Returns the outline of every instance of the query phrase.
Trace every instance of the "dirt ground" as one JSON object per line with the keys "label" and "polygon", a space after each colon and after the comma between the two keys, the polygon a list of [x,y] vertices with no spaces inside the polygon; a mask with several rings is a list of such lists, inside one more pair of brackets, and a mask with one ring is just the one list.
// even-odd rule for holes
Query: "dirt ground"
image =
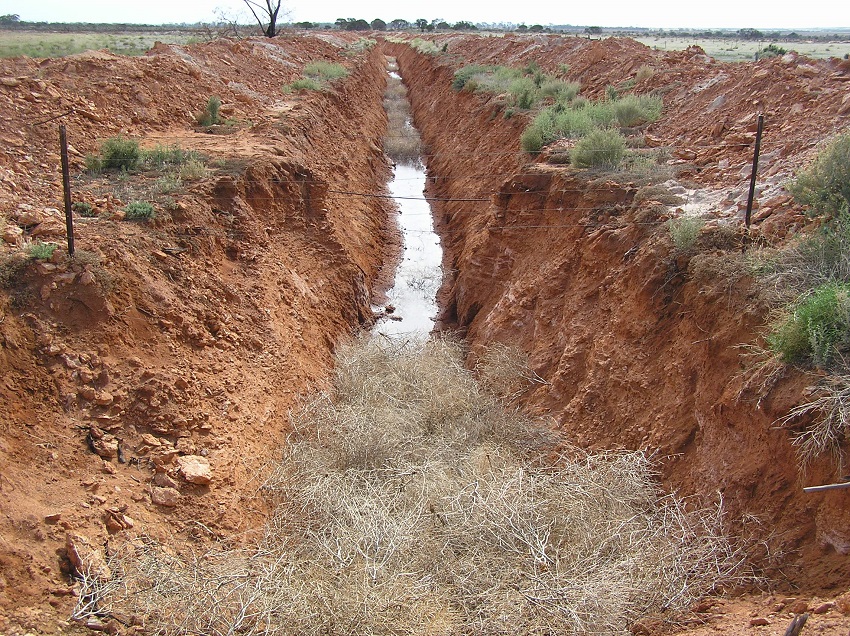
{"label": "dirt ground", "polygon": [[[303,394],[325,385],[336,341],[373,321],[371,302],[392,276],[382,266],[399,248],[387,200],[360,194],[383,194],[390,167],[380,148],[387,121],[381,106],[387,55],[397,56],[429,157],[430,193],[467,202],[444,202],[434,209],[444,245],[443,324],[466,335],[472,352],[494,340],[521,347],[545,383],[524,397],[525,405],[568,431],[582,447],[650,448],[658,453],[664,485],[685,495],[723,501],[731,528],[748,542],[763,585],[697,606],[688,624],[635,624],[633,633],[782,634],[795,614],[812,612],[803,634],[850,635],[850,494],[803,495],[800,486],[831,480],[835,469],[827,461],[800,472],[787,431],[772,424],[800,400],[811,378],[790,369],[766,382],[746,369],[738,345],[756,342],[769,305],[751,279],[735,272],[726,225],[740,223],[757,111],[766,115],[756,226],[765,241],[782,241],[808,223],[781,187],[826,138],[848,126],[850,64],[789,56],[739,65],[716,63],[698,49],[664,54],[629,40],[590,41],[573,38],[440,36],[447,53],[432,58],[387,41],[365,51],[341,35],[321,34],[180,46],[158,45],[141,59],[94,52],[52,60],[0,60],[0,233],[0,280],[0,634],[82,632],[69,619],[75,600],[68,546],[87,542],[100,547],[114,534],[144,533],[179,550],[200,549],[212,539],[249,540],[267,512],[260,491],[266,469],[287,437],[287,413]],[[666,114],[643,132],[647,145],[668,146],[688,205],[709,207],[717,218],[707,248],[691,259],[676,258],[662,224],[674,212],[634,201],[638,186],[536,162],[518,151],[524,116],[504,120],[487,97],[450,91],[451,73],[465,63],[527,64],[531,60],[582,84],[582,94],[596,98],[648,65],[655,71],[635,89],[663,93]],[[164,193],[159,173],[86,177],[82,159],[105,139],[119,134],[141,139],[144,147],[175,144],[206,154],[209,173]],[[64,115],[70,140],[74,201],[90,203],[96,216],[76,218],[76,259],[59,247],[49,262],[14,261],[27,240],[64,241],[56,116]],[[324,92],[280,92],[315,59],[343,63],[351,73]],[[194,117],[212,94],[220,97],[228,124],[212,131],[197,127]],[[142,197],[156,201],[158,219],[148,223],[123,220],[123,206]]]}

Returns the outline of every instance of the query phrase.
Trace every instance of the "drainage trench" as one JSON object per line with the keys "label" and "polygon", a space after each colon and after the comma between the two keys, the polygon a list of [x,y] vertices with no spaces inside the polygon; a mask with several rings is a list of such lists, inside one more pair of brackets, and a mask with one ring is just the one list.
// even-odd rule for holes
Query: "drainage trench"
{"label": "drainage trench", "polygon": [[399,211],[398,222],[403,241],[401,253],[392,288],[388,291],[385,306],[376,310],[380,319],[374,331],[384,335],[427,335],[433,330],[437,313],[436,294],[442,282],[441,264],[443,256],[440,240],[434,229],[431,207],[424,194],[426,183],[426,171],[422,161],[422,148],[419,133],[413,125],[406,89],[398,72],[394,58],[388,58],[388,78],[384,101],[389,121],[384,150],[394,163],[393,178],[387,185]]}

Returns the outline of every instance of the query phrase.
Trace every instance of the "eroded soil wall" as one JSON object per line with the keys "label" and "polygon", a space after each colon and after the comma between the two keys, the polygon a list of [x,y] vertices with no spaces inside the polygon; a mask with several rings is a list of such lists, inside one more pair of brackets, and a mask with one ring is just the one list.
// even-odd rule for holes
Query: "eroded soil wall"
{"label": "eroded soil wall", "polygon": [[[342,193],[382,193],[390,171],[380,146],[387,122],[381,103],[386,61],[378,51],[344,57],[345,41],[303,38],[295,40],[221,42],[193,47],[158,47],[146,58],[134,59],[93,53],[63,60],[3,60],[5,117],[18,123],[2,133],[16,142],[2,163],[4,213],[23,202],[37,211],[61,199],[50,165],[57,159],[52,135],[22,124],[48,116],[58,102],[77,100],[80,108],[70,117],[69,130],[81,150],[96,150],[98,140],[120,132],[156,143],[198,149],[209,155],[210,174],[174,194],[174,202],[151,223],[123,221],[115,196],[90,201],[103,209],[95,219],[77,219],[77,260],[67,261],[60,248],[54,263],[25,262],[5,283],[0,321],[0,508],[0,632],[64,629],[74,603],[66,537],[84,535],[99,548],[115,533],[147,535],[180,551],[222,538],[246,537],[264,521],[265,505],[259,489],[289,430],[287,413],[301,395],[320,389],[330,370],[335,343],[373,320],[369,304],[383,264],[395,241],[386,200]],[[282,96],[282,84],[298,77],[308,59],[341,60],[350,74],[325,91]],[[203,104],[212,91],[223,96],[224,108],[239,122],[236,130],[218,136],[194,129],[189,104]],[[207,460],[212,475],[189,478],[178,460],[188,456]],[[80,155],[75,155],[75,197],[88,197],[82,170]],[[128,175],[124,182],[143,186],[146,175]],[[102,83],[111,87],[111,100],[101,100]],[[46,181],[42,189],[33,186],[38,174]]]}
{"label": "eroded soil wall", "polygon": [[826,588],[847,583],[847,555],[850,550],[850,495],[842,491],[824,497],[802,494],[801,485],[832,480],[835,468],[828,461],[801,472],[787,430],[778,429],[774,422],[799,401],[806,379],[790,371],[766,384],[743,354],[742,344],[755,344],[767,310],[757,287],[745,274],[730,267],[721,246],[708,246],[692,259],[675,254],[662,222],[634,202],[635,187],[557,167],[531,164],[519,152],[520,118],[506,119],[489,103],[473,94],[450,90],[453,68],[397,45],[393,50],[408,85],[416,123],[429,150],[429,195],[452,200],[435,202],[436,220],[445,250],[444,268],[452,273],[442,291],[445,327],[458,329],[467,336],[474,357],[478,348],[499,341],[528,351],[532,368],[546,381],[523,398],[527,406],[556,422],[579,447],[646,449],[657,453],[666,488],[714,502],[722,500],[732,530],[750,541],[753,556],[784,582]]}

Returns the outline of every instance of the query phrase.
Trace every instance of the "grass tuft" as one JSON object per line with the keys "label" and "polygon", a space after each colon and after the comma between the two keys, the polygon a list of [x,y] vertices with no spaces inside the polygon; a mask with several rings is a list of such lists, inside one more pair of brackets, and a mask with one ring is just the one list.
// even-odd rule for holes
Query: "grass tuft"
{"label": "grass tuft", "polygon": [[691,250],[694,246],[705,224],[705,220],[694,216],[681,216],[670,219],[666,224],[675,248],[680,252],[686,252]]}
{"label": "grass tuft", "polygon": [[149,220],[154,219],[156,215],[154,206],[150,203],[145,201],[133,201],[124,208],[125,214],[125,218],[129,220]]}
{"label": "grass tuft", "polygon": [[571,151],[571,164],[581,168],[595,168],[614,169],[619,165],[625,154],[626,146],[624,137],[617,130],[603,129],[597,129],[580,139]]}

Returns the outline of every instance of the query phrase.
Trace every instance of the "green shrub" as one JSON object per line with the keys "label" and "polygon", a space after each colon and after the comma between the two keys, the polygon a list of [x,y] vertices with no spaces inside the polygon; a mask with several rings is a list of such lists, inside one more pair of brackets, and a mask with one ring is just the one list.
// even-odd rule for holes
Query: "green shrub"
{"label": "green shrub", "polygon": [[521,136],[521,146],[524,151],[531,153],[535,153],[540,152],[544,144],[541,128],[531,125],[524,130]]}
{"label": "green shrub", "polygon": [[93,176],[99,175],[103,170],[103,162],[100,156],[95,154],[87,154],[84,159],[84,168],[86,173]]}
{"label": "green shrub", "polygon": [[668,229],[675,248],[681,252],[686,252],[692,249],[696,242],[705,223],[704,219],[692,216],[681,216],[669,220],[667,224]]}
{"label": "green shrub", "polygon": [[284,86],[283,91],[285,93],[290,93],[294,91],[308,90],[313,91],[321,91],[323,88],[323,84],[314,79],[308,78],[304,78],[293,81],[288,85]]}
{"label": "green shrub", "polygon": [[411,47],[420,53],[428,55],[437,55],[441,53],[442,49],[435,42],[418,38],[416,38],[409,43]]}
{"label": "green shrub", "polygon": [[452,85],[453,90],[458,91],[458,92],[464,89],[469,81],[479,75],[481,75],[487,72],[489,67],[477,65],[467,65],[456,71],[453,78]]}
{"label": "green shrub", "polygon": [[784,55],[788,52],[785,48],[781,47],[774,43],[772,43],[758,51],[756,55],[756,59],[767,59]]}
{"label": "green shrub", "polygon": [[57,245],[52,243],[44,243],[37,241],[30,244],[27,250],[29,258],[35,260],[48,260],[52,257]]}
{"label": "green shrub", "polygon": [[833,140],[818,156],[812,165],[798,176],[788,187],[798,203],[809,206],[810,215],[818,215],[835,216],[850,211],[850,133],[844,133]]}
{"label": "green shrub", "polygon": [[349,72],[342,64],[323,61],[316,61],[306,64],[303,70],[303,75],[307,78],[311,78],[320,81],[330,81],[342,78],[348,76]]}
{"label": "green shrub", "polygon": [[97,216],[96,215],[91,204],[86,202],[74,202],[72,205],[72,211],[83,217],[89,218]]}
{"label": "green shrub", "polygon": [[820,367],[826,367],[841,354],[845,352],[850,344],[850,285],[843,283],[827,283],[814,289],[812,293],[796,304],[784,318],[774,324],[767,340],[771,349],[779,355],[783,361],[791,363],[810,363]]}
{"label": "green shrub", "polygon": [[613,107],[615,116],[621,127],[631,127],[655,121],[660,117],[663,104],[661,98],[653,95],[639,95],[629,94],[614,102]]}
{"label": "green shrub", "polygon": [[577,96],[580,90],[580,84],[576,82],[568,82],[556,79],[550,79],[543,82],[540,87],[540,95],[543,97],[553,98],[556,102],[563,103],[572,102]]}
{"label": "green shrub", "polygon": [[573,165],[583,168],[597,167],[611,169],[616,168],[624,156],[626,147],[625,139],[617,130],[599,129],[588,134],[577,142],[571,153],[571,161]]}
{"label": "green shrub", "polygon": [[525,110],[532,108],[537,101],[538,91],[536,86],[531,78],[520,78],[512,82],[508,91],[511,96],[516,107]]}
{"label": "green shrub", "polygon": [[161,170],[180,166],[190,162],[198,162],[202,161],[200,156],[196,151],[182,149],[179,145],[175,144],[170,146],[159,145],[152,149],[148,150],[142,152],[142,161],[146,167],[153,169]]}
{"label": "green shrub", "polygon": [[125,214],[125,218],[129,220],[142,220],[155,218],[155,209],[151,203],[144,201],[133,201],[124,208]]}
{"label": "green shrub", "polygon": [[185,181],[193,181],[201,179],[207,176],[208,171],[204,162],[198,159],[190,159],[179,166],[178,175],[179,179]]}
{"label": "green shrub", "polygon": [[130,171],[136,169],[141,161],[142,155],[138,141],[119,136],[105,140],[101,146],[101,166],[103,170],[112,171]]}
{"label": "green shrub", "polygon": [[197,123],[201,126],[208,127],[220,124],[220,116],[219,112],[222,103],[220,98],[216,96],[211,96],[208,101],[203,111],[196,116]]}

